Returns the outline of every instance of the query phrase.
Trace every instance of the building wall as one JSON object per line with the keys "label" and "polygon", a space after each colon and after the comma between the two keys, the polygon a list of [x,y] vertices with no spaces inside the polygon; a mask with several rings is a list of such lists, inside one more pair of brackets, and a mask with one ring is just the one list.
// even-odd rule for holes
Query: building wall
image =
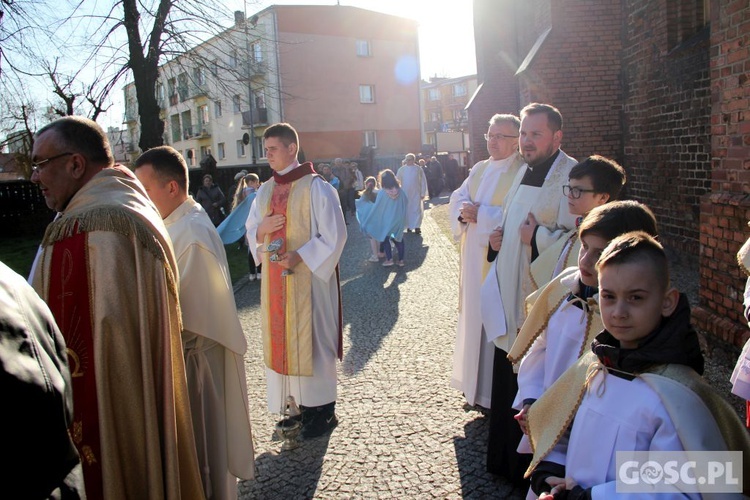
{"label": "building wall", "polygon": [[709,191],[711,163],[710,158],[710,93],[708,28],[697,26],[683,34],[682,41],[669,34],[676,22],[674,9],[668,9],[666,1],[628,1],[629,8],[625,18],[625,47],[623,53],[623,70],[625,117],[625,163],[628,173],[628,194],[649,205],[657,216],[664,242],[674,249],[697,256],[699,240],[700,198]]}
{"label": "building wall", "polygon": [[710,192],[702,196],[700,206],[700,306],[694,314],[699,326],[730,342],[740,345],[750,336],[742,314],[743,292],[746,276],[737,264],[736,253],[749,234],[747,223],[750,217],[750,84],[748,75],[750,71],[750,11],[747,0],[711,0],[710,68],[711,96],[712,102],[710,110],[711,162]]}
{"label": "building wall", "polygon": [[[363,145],[363,131],[374,130],[377,135],[378,155],[416,151],[420,148],[419,75],[417,29],[414,21],[346,6],[275,6],[278,30],[278,64],[281,81],[283,119],[293,124],[299,132],[310,137],[303,146],[307,158],[358,157]],[[359,85],[375,85],[375,104],[365,104],[360,102]],[[357,57],[356,40],[369,40],[372,57]]]}
{"label": "building wall", "polygon": [[[526,57],[547,28],[552,28],[539,48],[519,75],[522,107],[529,102],[542,102],[554,105],[561,111],[564,120],[562,149],[570,155],[582,159],[593,154],[599,154],[622,161],[622,92],[620,74],[622,43],[621,1],[617,0],[563,0],[555,2],[538,2],[540,11],[522,13],[526,20],[521,23],[535,25],[538,35],[536,40],[523,39]],[[552,22],[545,29],[544,22]]]}

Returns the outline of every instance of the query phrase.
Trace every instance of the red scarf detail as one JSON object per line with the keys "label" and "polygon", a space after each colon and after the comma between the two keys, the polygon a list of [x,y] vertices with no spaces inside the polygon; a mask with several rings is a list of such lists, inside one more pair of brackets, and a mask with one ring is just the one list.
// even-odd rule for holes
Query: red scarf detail
{"label": "red scarf detail", "polygon": [[306,162],[291,170],[291,171],[286,174],[280,174],[275,171],[273,173],[273,177],[275,181],[280,184],[285,184],[293,182],[307,175],[316,173],[311,162]]}

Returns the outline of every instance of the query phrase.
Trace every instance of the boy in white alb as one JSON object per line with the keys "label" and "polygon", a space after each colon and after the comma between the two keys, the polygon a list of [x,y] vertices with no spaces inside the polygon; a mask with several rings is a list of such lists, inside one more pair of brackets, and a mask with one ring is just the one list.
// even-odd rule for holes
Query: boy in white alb
{"label": "boy in white alb", "polygon": [[601,314],[605,329],[596,338],[590,351],[579,359],[529,410],[528,427],[534,458],[530,467],[532,488],[540,499],[683,498],[701,498],[695,489],[674,487],[669,493],[643,492],[629,495],[617,490],[616,452],[702,450],[707,451],[750,450],[750,440],[735,412],[702,381],[703,360],[696,332],[690,324],[690,310],[686,297],[669,286],[668,263],[663,248],[654,238],[643,232],[632,232],[618,237],[607,246],[597,263]]}
{"label": "boy in white alb", "polygon": [[[532,404],[583,354],[595,337],[603,328],[597,308],[588,302],[597,291],[597,280],[596,263],[601,253],[610,241],[619,235],[632,231],[644,231],[653,236],[657,236],[657,227],[654,215],[645,205],[635,201],[619,201],[594,208],[579,226],[579,238],[582,243],[578,259],[578,267],[571,267],[565,270],[539,292],[508,356],[509,360],[515,364],[522,358],[518,374],[519,389],[513,407],[520,411],[518,418],[521,428],[525,431],[525,415]],[[525,436],[518,448],[519,453],[532,453]]]}

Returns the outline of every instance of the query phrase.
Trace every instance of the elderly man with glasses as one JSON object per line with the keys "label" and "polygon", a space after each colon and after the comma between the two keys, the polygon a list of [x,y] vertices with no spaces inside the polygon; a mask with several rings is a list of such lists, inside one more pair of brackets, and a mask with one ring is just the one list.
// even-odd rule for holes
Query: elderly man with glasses
{"label": "elderly man with glasses", "polygon": [[519,118],[510,114],[496,114],[491,118],[486,138],[489,158],[476,163],[461,186],[451,194],[449,204],[450,218],[454,236],[460,243],[459,314],[453,361],[451,386],[463,392],[468,405],[487,410],[491,405],[491,391],[494,345],[486,339],[482,326],[480,310],[480,289],[490,267],[487,257],[490,233],[502,224],[503,202],[523,161],[518,151]]}
{"label": "elderly man with glasses", "polygon": [[181,324],[178,300],[179,274],[171,244],[164,224],[142,185],[128,169],[115,165],[107,136],[95,122],[81,117],[64,117],[38,130],[32,151],[33,171],[31,181],[39,186],[48,206],[58,214],[48,227],[32,270],[31,283],[52,311],[66,342],[72,382],[74,412],[68,430],[81,457],[86,493],[89,498],[204,498],[189,410],[181,337]]}

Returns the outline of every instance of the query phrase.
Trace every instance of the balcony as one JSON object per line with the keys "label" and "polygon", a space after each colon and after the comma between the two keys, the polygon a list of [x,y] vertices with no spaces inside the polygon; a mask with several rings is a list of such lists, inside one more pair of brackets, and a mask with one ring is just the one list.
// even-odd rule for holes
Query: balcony
{"label": "balcony", "polygon": [[212,133],[211,128],[211,123],[199,123],[195,131],[195,138],[200,139],[206,139],[211,138]]}
{"label": "balcony", "polygon": [[194,83],[190,85],[189,96],[191,98],[195,98],[204,96],[208,95],[207,86],[206,84],[200,84]]}
{"label": "balcony", "polygon": [[242,117],[243,121],[242,126],[243,129],[248,129],[252,126],[266,125],[268,122],[268,115],[267,108],[254,108],[252,111],[252,117],[250,111],[246,111],[242,112]]}
{"label": "balcony", "polygon": [[183,131],[182,138],[184,140],[188,140],[194,137],[193,129],[192,125],[187,127],[183,127]]}
{"label": "balcony", "polygon": [[238,69],[242,72],[240,73],[250,78],[259,77],[265,75],[268,69],[266,61],[255,62],[257,61],[246,61],[241,63]]}
{"label": "balcony", "polygon": [[169,95],[169,104],[170,106],[174,106],[178,104],[178,97],[177,93],[174,93]]}
{"label": "balcony", "polygon": [[124,123],[138,122],[139,118],[137,106],[133,105],[134,106],[127,106],[125,110]]}
{"label": "balcony", "polygon": [[424,129],[425,133],[431,133],[438,132],[442,130],[442,123],[438,121],[430,121],[428,122],[424,122]]}

